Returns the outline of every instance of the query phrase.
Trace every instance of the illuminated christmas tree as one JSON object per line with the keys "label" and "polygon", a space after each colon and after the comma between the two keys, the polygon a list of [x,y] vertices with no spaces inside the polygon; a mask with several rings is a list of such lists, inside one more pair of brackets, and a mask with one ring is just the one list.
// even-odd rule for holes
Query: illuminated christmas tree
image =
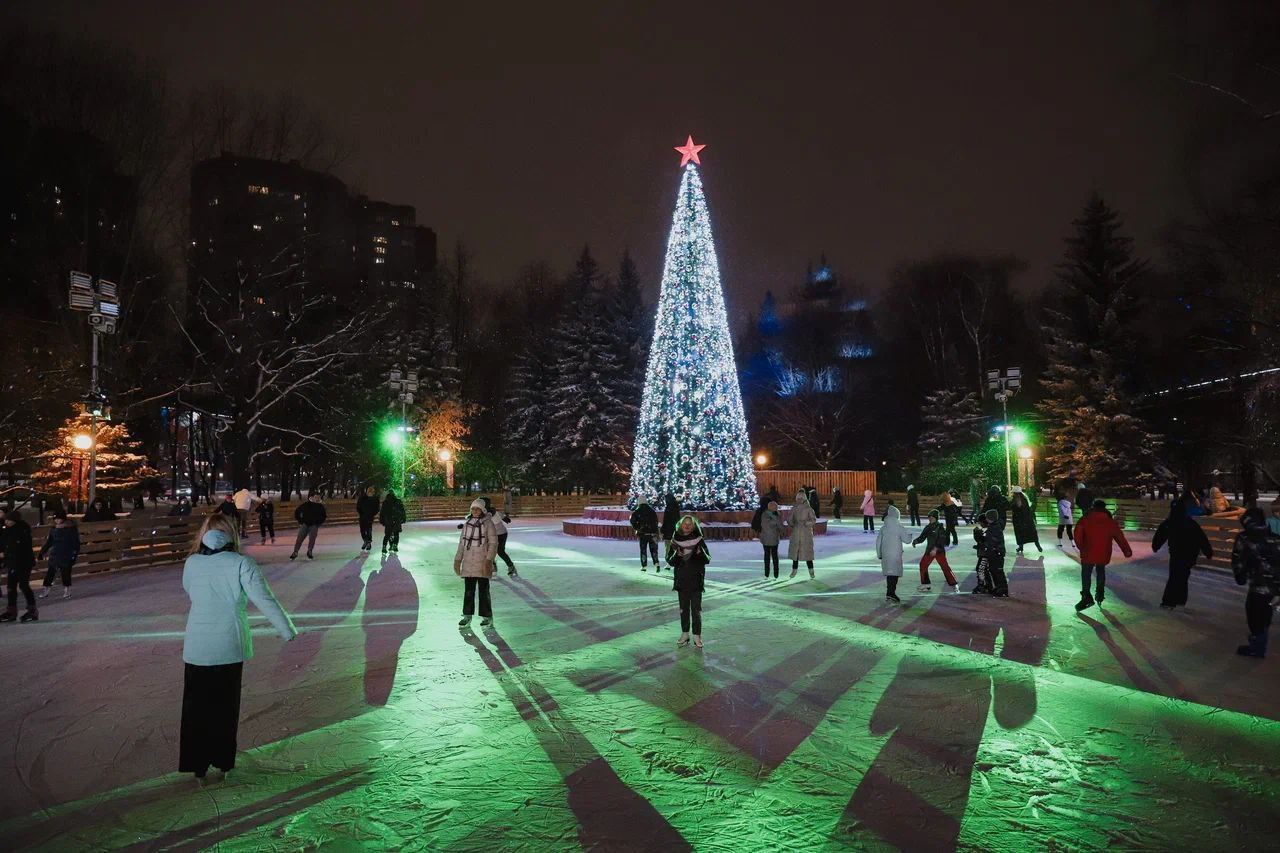
{"label": "illuminated christmas tree", "polygon": [[631,503],[642,497],[654,500],[669,492],[677,494],[685,505],[700,508],[752,509],[758,500],[750,447],[708,212],[698,169],[701,146],[690,139],[679,150],[683,171],[666,255],[654,332],[643,389],[641,415],[635,441],[630,493]]}

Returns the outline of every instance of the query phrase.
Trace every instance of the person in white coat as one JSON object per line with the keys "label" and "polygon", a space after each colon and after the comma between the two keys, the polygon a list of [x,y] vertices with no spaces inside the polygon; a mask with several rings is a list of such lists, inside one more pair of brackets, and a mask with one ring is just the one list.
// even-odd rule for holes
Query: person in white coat
{"label": "person in white coat", "polygon": [[298,633],[267,584],[255,560],[239,552],[240,544],[237,520],[222,513],[212,513],[203,522],[195,546],[183,567],[182,584],[191,601],[184,638],[183,655],[185,666],[178,769],[204,780],[210,765],[225,773],[234,768],[243,665],[254,653],[248,621],[246,601],[250,599],[267,618],[283,640],[292,640]]}
{"label": "person in white coat", "polygon": [[464,579],[463,616],[459,623],[459,627],[468,627],[476,610],[476,599],[478,595],[482,628],[492,625],[492,615],[489,582],[493,576],[498,547],[498,534],[484,501],[476,498],[470,505],[470,514],[462,527],[453,566],[455,574]]}
{"label": "person in white coat", "polygon": [[876,554],[886,581],[886,600],[893,603],[900,603],[900,599],[896,594],[896,589],[899,578],[903,575],[903,546],[912,540],[912,534],[901,522],[900,512],[896,506],[890,505],[887,509],[884,521],[877,534],[876,543]]}
{"label": "person in white coat", "polygon": [[787,523],[790,528],[790,536],[788,540],[788,557],[792,562],[791,578],[796,577],[800,560],[804,560],[807,565],[810,577],[814,579],[814,528],[817,518],[809,502],[805,490],[800,490],[796,495]]}

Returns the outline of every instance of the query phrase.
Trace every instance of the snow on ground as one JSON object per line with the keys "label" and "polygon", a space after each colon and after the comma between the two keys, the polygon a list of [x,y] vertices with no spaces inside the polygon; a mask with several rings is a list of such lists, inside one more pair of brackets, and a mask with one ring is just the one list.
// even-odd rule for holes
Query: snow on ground
{"label": "snow on ground", "polygon": [[[1187,612],[1158,609],[1165,564],[1140,543],[1135,560],[1110,570],[1106,604],[1077,617],[1078,566],[1069,550],[1016,560],[1009,600],[946,594],[916,595],[910,562],[900,607],[887,606],[870,536],[848,521],[818,541],[818,580],[763,579],[755,543],[714,543],[703,616],[706,650],[675,649],[677,609],[668,574],[640,573],[635,542],[567,538],[550,519],[515,523],[509,545],[522,577],[495,581],[496,631],[459,632],[461,583],[450,572],[456,529],[446,522],[409,525],[399,560],[361,559],[354,527],[325,528],[314,561],[288,561],[289,543],[250,548],[304,633],[285,645],[255,616],[257,656],[246,666],[238,767],[225,783],[201,790],[175,773],[185,601],[178,566],[82,579],[72,600],[46,599],[39,624],[0,626],[7,658],[0,835],[6,848],[100,849],[119,846],[288,850],[325,846],[455,850],[688,849],[704,850],[1137,848],[1262,849],[1280,832],[1277,662],[1237,658],[1232,651],[1244,638],[1242,591],[1224,574],[1197,572]],[[951,555],[964,588],[972,587],[973,552],[965,540]]]}

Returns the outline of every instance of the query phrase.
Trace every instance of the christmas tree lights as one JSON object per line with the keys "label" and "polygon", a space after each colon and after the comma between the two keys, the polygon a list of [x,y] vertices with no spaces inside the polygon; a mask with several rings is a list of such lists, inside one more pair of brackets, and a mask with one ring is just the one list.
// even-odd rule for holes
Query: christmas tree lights
{"label": "christmas tree lights", "polygon": [[630,490],[631,504],[643,497],[652,501],[671,491],[680,497],[683,504],[696,508],[752,509],[759,500],[709,217],[698,168],[697,149],[691,140],[681,150],[683,171],[666,254],[653,341],[650,350],[635,445]]}

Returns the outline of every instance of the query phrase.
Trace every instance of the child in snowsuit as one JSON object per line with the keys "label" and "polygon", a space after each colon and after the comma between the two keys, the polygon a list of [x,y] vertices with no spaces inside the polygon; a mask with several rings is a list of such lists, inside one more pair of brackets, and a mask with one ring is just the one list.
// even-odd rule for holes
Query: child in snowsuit
{"label": "child in snowsuit", "polygon": [[677,648],[689,644],[691,632],[694,645],[699,648],[703,647],[701,636],[701,600],[704,589],[705,569],[710,557],[709,551],[699,525],[693,517],[686,515],[681,520],[667,550],[667,560],[674,573],[673,589],[677,591],[680,609],[681,634],[677,641]]}
{"label": "child in snowsuit", "polygon": [[992,585],[988,562],[982,556],[982,545],[987,529],[985,516],[979,516],[974,523],[972,534],[974,541],[974,549],[978,556],[975,570],[977,581],[975,587],[971,590],[971,594],[989,594]]}
{"label": "child in snowsuit", "polygon": [[957,582],[949,565],[946,555],[946,548],[948,541],[946,530],[940,522],[938,510],[932,510],[929,515],[929,522],[912,542],[913,546],[924,542],[926,549],[919,565],[920,577],[918,592],[931,592],[931,583],[928,568],[931,563],[936,560],[941,568],[947,583],[954,592],[957,588]]}
{"label": "child in snowsuit", "polygon": [[1241,520],[1243,530],[1235,539],[1232,556],[1232,570],[1237,584],[1249,586],[1245,604],[1246,618],[1249,632],[1247,644],[1237,647],[1237,655],[1261,658],[1265,657],[1268,643],[1269,628],[1273,617],[1273,603],[1280,592],[1280,542],[1270,534],[1262,511],[1255,507],[1245,511]]}
{"label": "child in snowsuit", "polygon": [[63,598],[71,598],[72,569],[80,551],[81,543],[77,525],[62,510],[55,514],[55,524],[40,551],[40,557],[49,556],[48,566],[39,597],[44,598],[48,596],[56,575],[60,574],[64,589]]}

